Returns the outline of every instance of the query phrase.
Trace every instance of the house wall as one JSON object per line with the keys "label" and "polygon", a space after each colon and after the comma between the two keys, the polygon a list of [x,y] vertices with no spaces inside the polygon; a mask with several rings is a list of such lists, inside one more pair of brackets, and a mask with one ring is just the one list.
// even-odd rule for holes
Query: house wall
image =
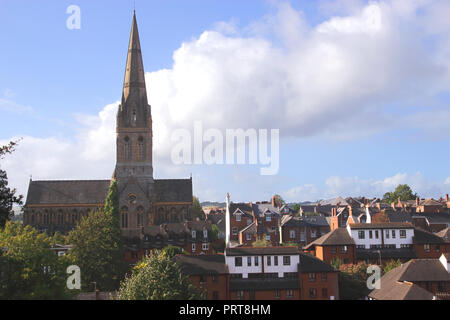
{"label": "house wall", "polygon": [[[316,275],[315,281],[310,281],[309,273],[305,272],[306,273],[300,273],[301,289],[301,300],[338,300],[339,298],[338,276],[337,272],[326,272],[326,279],[322,281],[322,273],[318,272],[313,273]],[[310,289],[316,289],[316,296],[312,297],[310,294]],[[327,292],[322,292],[324,288]]]}

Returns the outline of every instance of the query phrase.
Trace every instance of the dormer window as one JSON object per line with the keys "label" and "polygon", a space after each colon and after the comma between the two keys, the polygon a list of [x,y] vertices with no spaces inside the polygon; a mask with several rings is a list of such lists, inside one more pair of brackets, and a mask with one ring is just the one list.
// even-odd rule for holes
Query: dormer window
{"label": "dormer window", "polygon": [[270,213],[266,213],[266,221],[269,222],[271,221],[271,214]]}
{"label": "dormer window", "polygon": [[208,237],[208,232],[205,228],[205,230],[203,230],[203,237],[206,238]]}
{"label": "dormer window", "polygon": [[194,229],[191,234],[192,234],[192,238],[196,238],[196,232]]}
{"label": "dormer window", "polygon": [[240,222],[241,220],[241,216],[238,212],[236,215],[236,221]]}

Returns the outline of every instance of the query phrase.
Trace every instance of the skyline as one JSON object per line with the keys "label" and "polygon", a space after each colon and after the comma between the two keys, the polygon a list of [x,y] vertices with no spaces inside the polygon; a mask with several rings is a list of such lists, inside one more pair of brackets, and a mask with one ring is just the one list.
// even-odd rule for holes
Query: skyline
{"label": "skyline", "polygon": [[[276,192],[288,201],[311,201],[339,196],[381,196],[401,183],[407,183],[421,196],[438,198],[450,190],[450,173],[446,165],[450,150],[449,112],[450,70],[450,24],[445,19],[444,1],[392,2],[376,1],[368,4],[357,1],[320,2],[315,6],[303,1],[280,2],[253,1],[245,4],[213,2],[208,4],[194,1],[177,8],[152,2],[136,4],[149,100],[152,107],[155,144],[153,164],[156,178],[193,175],[194,194],[202,201],[223,201],[226,192],[230,192],[233,202],[267,200]],[[30,174],[35,179],[102,179],[110,177],[115,163],[115,116],[121,91],[132,10],[132,5],[115,3],[109,6],[105,2],[61,1],[43,9],[34,4],[26,8],[12,1],[2,1],[0,7],[3,27],[0,32],[6,48],[0,55],[5,76],[0,79],[0,109],[4,117],[0,135],[0,145],[18,137],[23,137],[16,151],[3,160],[1,167],[7,171],[10,185],[25,195]],[[280,129],[280,172],[274,176],[259,176],[259,165],[175,166],[170,160],[171,147],[166,144],[173,130],[192,127],[198,119],[208,128]],[[80,5],[81,13],[81,30],[66,29],[66,8],[72,4]],[[30,18],[33,12],[44,19],[38,23]],[[9,35],[6,26],[20,29]],[[24,18],[14,22],[18,9]],[[105,19],[105,7],[112,18]],[[185,19],[172,19],[183,14]],[[113,25],[104,24],[111,19]]]}

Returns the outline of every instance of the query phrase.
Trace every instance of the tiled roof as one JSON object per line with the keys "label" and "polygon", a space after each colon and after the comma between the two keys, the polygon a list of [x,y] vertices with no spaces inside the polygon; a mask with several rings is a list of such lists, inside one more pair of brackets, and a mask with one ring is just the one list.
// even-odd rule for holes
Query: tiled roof
{"label": "tiled roof", "polygon": [[224,255],[215,254],[217,255],[178,255],[174,258],[176,262],[181,266],[182,272],[188,275],[200,275],[223,274],[228,274],[228,269],[226,264]]}
{"label": "tiled roof", "polygon": [[349,234],[346,228],[338,228],[332,231],[331,231],[312,242],[303,249],[308,249],[317,245],[323,246],[324,245],[354,245],[355,243],[353,239]]}
{"label": "tiled roof", "polygon": [[298,255],[300,252],[297,247],[238,247],[236,248],[227,248],[225,254],[228,256],[240,256],[261,255]]}
{"label": "tiled roof", "polygon": [[319,259],[316,257],[306,253],[301,253],[300,256],[300,265],[299,263],[300,272],[334,272],[335,270],[332,266]]}
{"label": "tiled roof", "polygon": [[395,222],[391,222],[393,223],[364,223],[350,224],[350,228],[353,229],[389,229],[408,228],[413,228],[413,225],[409,223]]}
{"label": "tiled roof", "polygon": [[232,214],[238,209],[239,209],[243,212],[251,215],[252,209],[249,203],[230,203],[229,210],[230,210],[230,214]]}
{"label": "tiled roof", "polygon": [[398,281],[407,281],[411,282],[422,281],[450,281],[450,273],[446,271],[439,259],[413,259],[399,267]]}
{"label": "tiled roof", "polygon": [[450,227],[448,227],[442,230],[435,234],[438,236],[442,238],[446,243],[450,243]]}
{"label": "tiled roof", "polygon": [[252,234],[256,234],[257,232],[257,227],[256,222],[254,222],[244,228],[239,232],[241,232],[245,234],[249,233]]}
{"label": "tiled roof", "polygon": [[25,205],[42,204],[104,204],[110,185],[110,180],[55,180],[53,181],[30,181],[26,203]]}
{"label": "tiled roof", "polygon": [[192,202],[192,179],[154,179],[154,191],[157,196],[156,200],[159,202]]}

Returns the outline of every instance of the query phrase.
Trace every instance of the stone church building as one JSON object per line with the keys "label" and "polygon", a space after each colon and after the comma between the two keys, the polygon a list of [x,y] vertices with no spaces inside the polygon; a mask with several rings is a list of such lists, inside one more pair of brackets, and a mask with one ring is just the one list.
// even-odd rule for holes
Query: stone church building
{"label": "stone church building", "polygon": [[[112,177],[118,182],[120,210],[120,221],[124,236],[137,237],[146,229],[165,224],[181,224],[191,220],[192,202],[192,179],[154,179],[152,161],[152,124],[151,107],[148,103],[141,49],[135,13],[133,17],[126,66],[121,103],[118,107],[116,125],[116,165]],[[82,217],[86,216],[94,210],[103,206],[107,195],[111,180],[88,180],[34,181],[30,179],[27,199],[24,208],[24,224],[32,226],[41,231],[45,231],[51,234],[57,231],[66,233],[72,229]]]}

